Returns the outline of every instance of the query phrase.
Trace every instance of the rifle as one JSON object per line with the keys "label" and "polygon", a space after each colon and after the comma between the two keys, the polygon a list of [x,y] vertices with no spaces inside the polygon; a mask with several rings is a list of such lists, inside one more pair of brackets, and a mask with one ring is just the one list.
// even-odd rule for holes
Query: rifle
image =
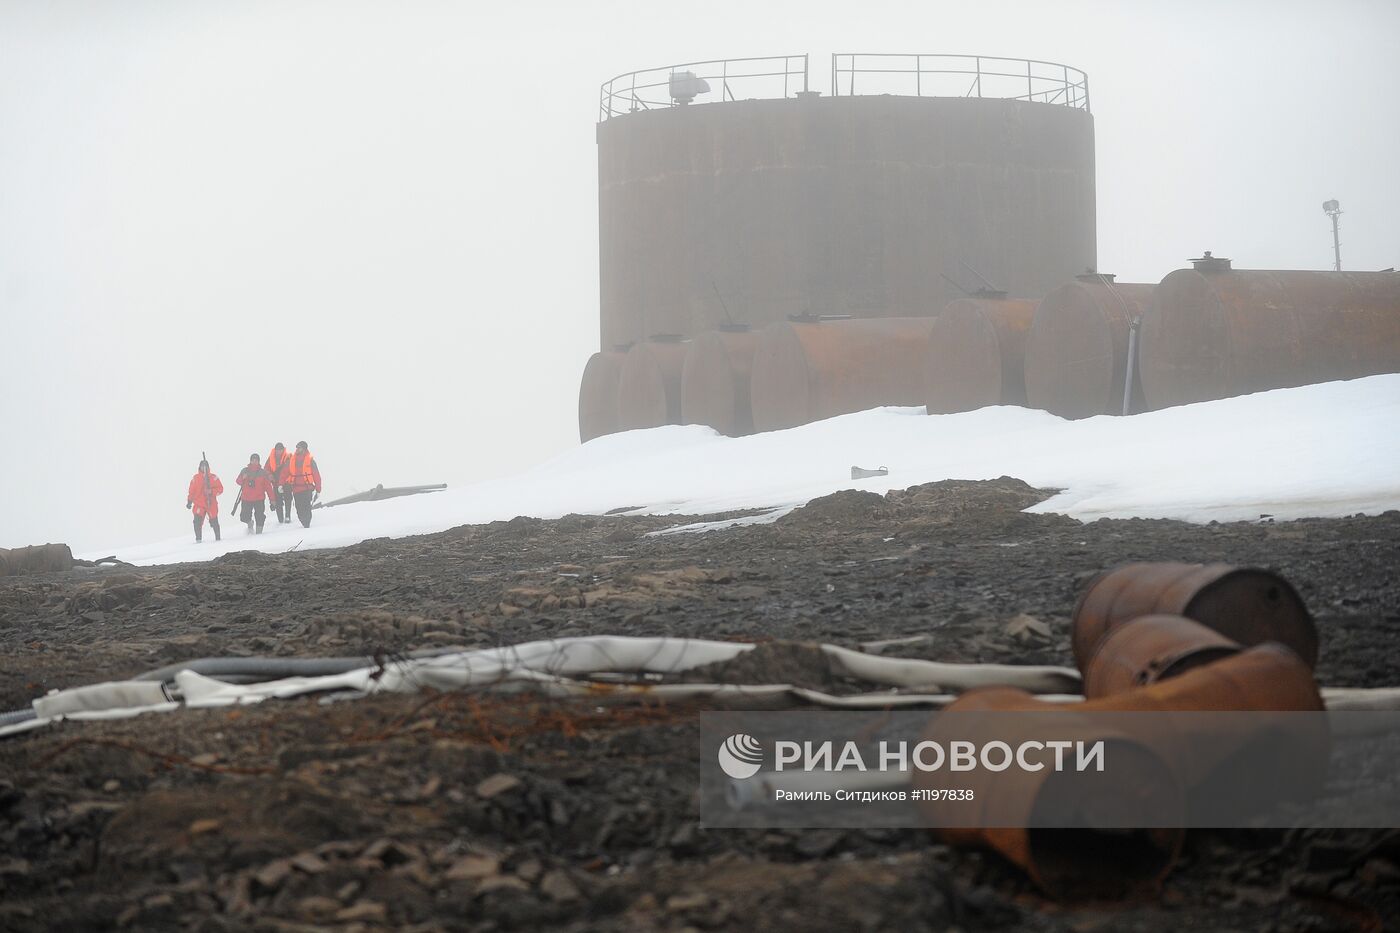
{"label": "rifle", "polygon": [[[205,510],[208,511],[212,498],[212,491],[209,477],[213,467],[203,471],[205,494]],[[203,451],[201,453],[202,464],[208,465],[207,452]]]}

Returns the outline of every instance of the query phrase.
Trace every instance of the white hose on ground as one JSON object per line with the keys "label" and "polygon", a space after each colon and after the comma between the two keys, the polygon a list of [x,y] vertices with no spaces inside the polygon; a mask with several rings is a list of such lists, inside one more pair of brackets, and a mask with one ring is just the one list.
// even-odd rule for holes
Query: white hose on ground
{"label": "white hose on ground", "polygon": [[[752,685],[704,683],[602,683],[575,678],[603,673],[668,674],[733,659],[757,647],[753,644],[661,637],[596,636],[556,639],[391,662],[324,676],[292,677],[244,685],[228,683],[185,669],[173,677],[183,705],[194,708],[224,706],[331,691],[351,691],[364,694],[416,692],[425,688],[447,691],[472,687],[511,691],[530,690],[556,696],[589,696],[601,702],[705,700],[726,705],[745,705],[764,700],[795,700],[835,709],[878,709],[894,707],[942,707],[961,691],[981,686],[1014,686],[1056,702],[1079,702],[1077,672],[1065,667],[949,663],[875,656],[832,645],[821,645],[833,674],[869,683],[922,690],[906,693],[884,690],[840,696],[787,684]],[[34,701],[35,718],[0,725],[0,738],[66,718],[99,718],[175,708],[154,681],[129,681],[62,690]],[[1400,710],[1400,688],[1360,689],[1323,689],[1329,710]]]}

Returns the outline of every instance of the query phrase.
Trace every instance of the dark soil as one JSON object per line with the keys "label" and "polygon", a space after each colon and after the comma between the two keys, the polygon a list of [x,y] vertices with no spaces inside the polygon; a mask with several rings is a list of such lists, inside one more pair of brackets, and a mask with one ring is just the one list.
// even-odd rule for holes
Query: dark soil
{"label": "dark soil", "polygon": [[[609,707],[520,696],[425,694],[334,702],[316,697],[98,723],[72,723],[0,742],[0,929],[677,929],[1372,930],[1400,918],[1400,838],[1378,832],[1196,832],[1161,893],[1145,902],[1069,906],[1042,899],[1020,871],[992,855],[946,847],[922,830],[703,831],[698,826],[697,708]],[[554,522],[522,518],[425,536],[275,556],[239,552],[209,563],[121,571],[94,569],[0,580],[0,709],[17,709],[49,689],[112,680],[201,655],[380,656],[450,646],[481,647],[570,634],[675,635],[760,642],[757,651],[695,675],[737,682],[780,681],[842,691],[819,654],[784,642],[830,642],[895,655],[943,660],[1070,664],[1067,622],[1079,585],[1101,569],[1130,560],[1224,561],[1277,569],[1295,585],[1316,617],[1322,643],[1318,678],[1327,685],[1378,686],[1400,682],[1400,516],[1199,526],[1167,521],[1076,521],[1020,511],[1048,494],[1006,478],[984,483],[938,483],[880,497],[852,491],[821,499],[773,524],[703,534],[647,535],[695,517],[569,516]],[[1052,637],[1006,622],[1023,613],[1046,623]]]}

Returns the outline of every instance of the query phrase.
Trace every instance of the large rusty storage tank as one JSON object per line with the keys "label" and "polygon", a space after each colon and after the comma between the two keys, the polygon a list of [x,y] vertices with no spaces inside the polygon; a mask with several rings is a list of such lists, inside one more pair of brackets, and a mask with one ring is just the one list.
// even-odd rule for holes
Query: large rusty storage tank
{"label": "large rusty storage tank", "polygon": [[1153,409],[1262,391],[1400,371],[1400,274],[1389,272],[1350,272],[1233,270],[1228,260],[1206,256],[1189,269],[1169,273],[1155,291],[1140,329],[1139,362],[1146,404]]}
{"label": "large rusty storage tank", "polygon": [[623,431],[680,423],[681,378],[686,352],[686,343],[681,338],[669,335],[634,344],[627,352],[621,366],[618,379],[618,430]]}
{"label": "large rusty storage tank", "polygon": [[604,84],[598,144],[602,347],[638,341],[663,332],[694,336],[730,321],[761,327],[795,316],[899,317],[925,315],[964,293],[949,280],[976,287],[981,280],[1012,294],[1040,297],[1076,273],[1096,266],[1094,130],[1084,73],[1063,65],[986,57],[837,55],[833,60],[830,92],[811,91],[807,56],[694,64],[626,75]]}
{"label": "large rusty storage tank", "polygon": [[730,437],[753,433],[753,422],[750,398],[751,369],[759,335],[748,328],[730,327],[701,335],[690,341],[684,363],[681,386],[681,423],[706,425]]}
{"label": "large rusty storage tank", "polygon": [[[1076,419],[1098,415],[1123,413],[1131,323],[1145,313],[1155,285],[1115,283],[1112,276],[1088,274],[1051,292],[1037,307],[1026,339],[1024,369],[1027,405],[1062,417]],[[1134,386],[1129,399],[1129,414],[1142,408],[1140,374],[1134,369]]]}
{"label": "large rusty storage tank", "polygon": [[579,398],[579,420],[580,442],[586,442],[597,437],[616,432],[618,428],[618,384],[625,353],[622,349],[597,352],[587,362],[581,379]]}
{"label": "large rusty storage tank", "polygon": [[933,318],[849,319],[814,322],[795,321],[772,324],[761,333],[754,356],[751,384],[751,397],[754,427],[759,431],[783,429],[879,406],[915,406],[922,403],[924,362]]}
{"label": "large rusty storage tank", "polygon": [[1025,404],[1024,362],[1025,339],[1038,302],[1022,299],[988,298],[964,298],[950,302],[934,322],[931,330],[925,362],[925,386],[924,401],[930,414],[944,414],[974,410],[989,406]]}

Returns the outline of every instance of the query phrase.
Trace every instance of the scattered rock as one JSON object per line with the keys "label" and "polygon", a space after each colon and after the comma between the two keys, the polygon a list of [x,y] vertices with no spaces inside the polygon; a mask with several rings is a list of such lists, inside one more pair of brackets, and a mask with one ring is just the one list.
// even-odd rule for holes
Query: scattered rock
{"label": "scattered rock", "polygon": [[522,782],[515,776],[503,773],[498,773],[479,782],[475,789],[478,796],[484,799],[490,799],[502,794],[520,787]]}

